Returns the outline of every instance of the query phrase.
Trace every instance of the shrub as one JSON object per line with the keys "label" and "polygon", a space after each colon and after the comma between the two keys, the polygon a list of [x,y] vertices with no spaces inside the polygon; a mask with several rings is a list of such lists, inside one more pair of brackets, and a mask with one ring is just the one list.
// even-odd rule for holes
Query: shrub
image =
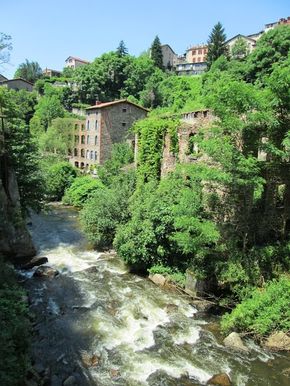
{"label": "shrub", "polygon": [[28,350],[29,346],[29,340],[30,326],[28,318],[28,312],[27,307],[23,300],[24,292],[16,283],[14,276],[0,260],[0,384],[7,386],[23,385],[25,374],[27,370],[29,362]]}
{"label": "shrub", "polygon": [[119,177],[115,177],[111,188],[98,189],[88,200],[85,204],[80,216],[82,226],[88,238],[94,245],[94,246],[104,248],[112,245],[116,230],[119,225],[125,223],[128,219],[129,215],[128,208],[128,201],[135,187],[135,172],[131,172],[127,173],[121,173]]}
{"label": "shrub", "polygon": [[229,332],[230,330],[245,331],[260,335],[269,335],[273,330],[278,330],[287,332],[290,328],[290,310],[289,306],[290,302],[290,277],[285,275],[286,276],[281,276],[279,280],[275,280],[268,282],[264,288],[258,288],[252,291],[251,296],[238,305],[231,313],[223,316],[221,325],[224,332]]}
{"label": "shrub", "polygon": [[72,165],[67,162],[63,161],[55,164],[50,167],[47,172],[47,178],[46,183],[47,191],[47,195],[50,200],[58,201],[62,198],[66,189],[70,186],[77,175],[77,171]]}
{"label": "shrub", "polygon": [[185,287],[185,282],[186,278],[184,273],[180,271],[176,268],[160,265],[154,265],[147,271],[152,274],[160,274],[166,277],[171,281],[177,285],[181,287]]}
{"label": "shrub", "polygon": [[63,203],[68,205],[72,205],[76,207],[82,207],[88,198],[94,193],[98,190],[104,187],[100,180],[93,178],[89,176],[83,176],[81,177],[77,177],[71,185],[65,192],[63,199]]}

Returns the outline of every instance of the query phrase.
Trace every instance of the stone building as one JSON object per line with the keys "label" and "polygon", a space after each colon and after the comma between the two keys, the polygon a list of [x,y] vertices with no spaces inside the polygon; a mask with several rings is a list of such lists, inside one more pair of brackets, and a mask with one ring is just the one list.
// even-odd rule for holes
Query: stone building
{"label": "stone building", "polygon": [[203,44],[204,45],[199,45],[191,46],[191,47],[187,49],[186,56],[186,61],[189,63],[201,63],[206,62],[206,58],[208,50],[208,46]]}
{"label": "stone building", "polygon": [[73,68],[74,69],[76,68],[90,63],[90,62],[76,57],[70,56],[65,60],[65,67]]}
{"label": "stone building", "polygon": [[86,119],[76,121],[74,131],[74,147],[69,161],[75,166],[82,169],[88,168],[92,165],[99,164],[103,164],[106,160],[110,158],[113,143],[120,143],[128,140],[134,147],[134,135],[129,135],[129,130],[135,121],[146,117],[148,110],[138,105],[124,99],[105,103],[99,103],[86,109]]}
{"label": "stone building", "polygon": [[173,50],[168,44],[165,44],[161,46],[163,60],[163,64],[164,68],[166,68],[170,69],[173,67],[174,67],[177,57],[177,55]]}

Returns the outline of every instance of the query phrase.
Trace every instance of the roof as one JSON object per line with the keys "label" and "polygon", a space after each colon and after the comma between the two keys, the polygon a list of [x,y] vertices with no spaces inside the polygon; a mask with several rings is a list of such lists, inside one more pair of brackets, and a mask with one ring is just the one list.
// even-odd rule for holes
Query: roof
{"label": "roof", "polygon": [[[7,78],[1,74],[0,75],[0,82],[3,81],[8,80],[8,78]],[[2,80],[1,81],[1,79],[2,79]]]}
{"label": "roof", "polygon": [[257,41],[252,38],[251,37],[240,34],[239,34],[237,35],[236,35],[225,42],[225,44],[227,44],[231,41],[237,38],[244,38],[248,40],[250,40],[254,43],[257,43],[255,42]]}
{"label": "roof", "polygon": [[148,112],[149,110],[139,105],[129,101],[126,99],[123,99],[119,100],[108,102],[101,103],[90,107],[86,108],[86,110],[94,109],[98,109],[114,105],[122,103],[126,103],[134,106]]}
{"label": "roof", "polygon": [[175,52],[169,44],[165,44],[161,45],[161,48],[166,46],[169,47],[172,52],[176,55],[176,53]]}
{"label": "roof", "polygon": [[0,83],[7,83],[15,81],[19,81],[20,80],[26,83],[28,83],[28,84],[33,86],[33,83],[30,82],[22,78],[16,78],[12,79],[8,80],[9,79],[2,81],[0,81]]}
{"label": "roof", "polygon": [[208,48],[208,45],[206,44],[199,44],[201,45],[195,45],[189,47],[189,49],[188,47],[186,51],[189,51],[195,49],[195,50],[198,49]]}
{"label": "roof", "polygon": [[77,57],[71,56],[69,56],[65,61],[65,62],[69,61],[67,60],[70,59],[70,58],[83,63],[89,64],[90,62]]}

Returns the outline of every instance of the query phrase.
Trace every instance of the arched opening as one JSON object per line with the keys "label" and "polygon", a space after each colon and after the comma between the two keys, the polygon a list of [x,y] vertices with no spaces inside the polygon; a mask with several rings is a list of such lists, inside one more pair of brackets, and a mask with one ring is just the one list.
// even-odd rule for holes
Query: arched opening
{"label": "arched opening", "polygon": [[85,150],[83,149],[81,149],[81,157],[83,157],[84,159],[85,155]]}
{"label": "arched opening", "polygon": [[196,142],[196,133],[192,133],[189,135],[188,146],[188,154],[192,155],[196,155],[198,152],[198,144]]}
{"label": "arched opening", "polygon": [[74,150],[74,156],[78,156],[78,149],[76,147]]}
{"label": "arched opening", "polygon": [[97,151],[94,152],[94,158],[96,162],[97,160]]}
{"label": "arched opening", "polygon": [[77,135],[75,135],[75,143],[78,144],[79,142],[79,136]]}
{"label": "arched opening", "polygon": [[81,137],[81,144],[85,144],[85,137],[83,134]]}
{"label": "arched opening", "polygon": [[76,161],[75,163],[75,167],[77,167],[78,169],[79,165],[79,162]]}
{"label": "arched opening", "polygon": [[90,136],[88,134],[87,139],[87,144],[91,143],[90,142]]}
{"label": "arched opening", "polygon": [[90,158],[92,161],[94,157],[94,153],[92,150],[90,153]]}
{"label": "arched opening", "polygon": [[81,162],[80,166],[82,170],[84,167],[84,162]]}
{"label": "arched opening", "polygon": [[95,136],[95,145],[97,145],[98,141],[98,136]]}
{"label": "arched opening", "polygon": [[90,157],[90,152],[88,149],[86,152],[86,159],[89,159]]}

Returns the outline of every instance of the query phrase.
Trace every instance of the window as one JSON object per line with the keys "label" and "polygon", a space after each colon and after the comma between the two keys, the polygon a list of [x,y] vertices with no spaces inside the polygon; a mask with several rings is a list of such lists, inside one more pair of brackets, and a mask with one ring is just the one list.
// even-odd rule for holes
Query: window
{"label": "window", "polygon": [[99,129],[98,128],[98,121],[96,119],[95,124],[95,130]]}
{"label": "window", "polygon": [[199,62],[201,62],[201,58],[199,56],[197,60]]}
{"label": "window", "polygon": [[75,143],[78,144],[79,142],[79,136],[77,135],[75,135]]}
{"label": "window", "polygon": [[86,152],[86,158],[89,159],[90,159],[90,152],[88,149]]}
{"label": "window", "polygon": [[94,152],[92,150],[90,153],[90,159],[93,160],[94,154]]}
{"label": "window", "polygon": [[194,64],[196,61],[196,59],[194,58],[192,60]]}
{"label": "window", "polygon": [[76,161],[75,163],[75,167],[77,167],[78,169],[79,165],[79,162]]}
{"label": "window", "polygon": [[97,151],[95,151],[94,154],[94,158],[97,162]]}
{"label": "window", "polygon": [[122,122],[122,126],[125,127],[126,125],[126,123],[124,122]]}
{"label": "window", "polygon": [[81,138],[81,144],[85,144],[85,135],[82,135]]}
{"label": "window", "polygon": [[83,149],[81,149],[81,157],[84,158],[85,156],[85,150]]}
{"label": "window", "polygon": [[192,54],[193,56],[196,55],[196,50],[192,50]]}
{"label": "window", "polygon": [[84,131],[85,127],[85,125],[83,123],[81,126],[81,130]]}
{"label": "window", "polygon": [[78,124],[75,124],[75,130],[78,130]]}
{"label": "window", "polygon": [[201,55],[202,53],[202,49],[199,49],[198,51],[198,55]]}
{"label": "window", "polygon": [[98,136],[95,136],[95,145],[99,144],[98,143]]}
{"label": "window", "polygon": [[75,147],[74,152],[74,156],[78,156],[78,151]]}
{"label": "window", "polygon": [[87,139],[87,144],[91,143],[90,142],[90,136],[88,134]]}
{"label": "window", "polygon": [[127,112],[127,108],[122,108],[122,112],[125,113]]}
{"label": "window", "polygon": [[87,130],[91,129],[90,128],[90,121],[88,119],[87,124]]}

